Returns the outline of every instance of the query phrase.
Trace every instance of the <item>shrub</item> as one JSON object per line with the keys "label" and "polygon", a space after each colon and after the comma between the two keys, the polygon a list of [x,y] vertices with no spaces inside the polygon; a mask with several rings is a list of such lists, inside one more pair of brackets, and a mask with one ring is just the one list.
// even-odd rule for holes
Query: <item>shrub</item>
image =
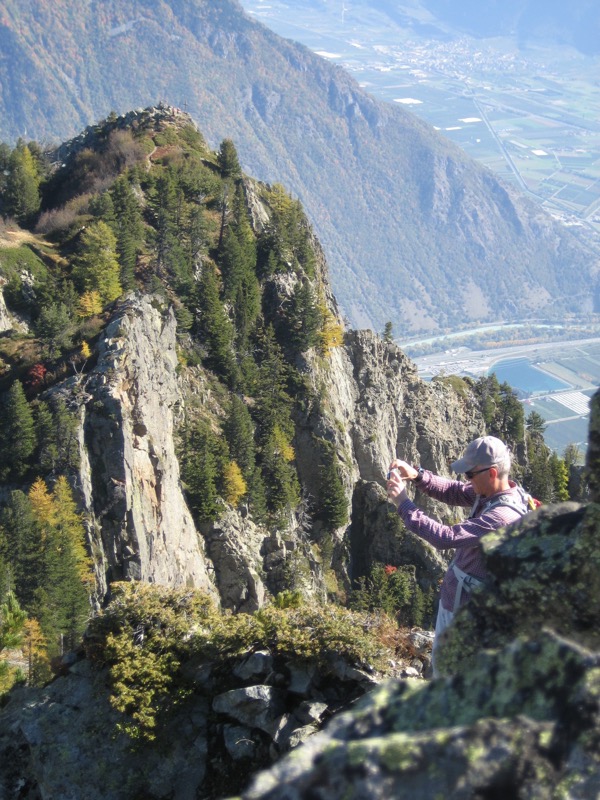
{"label": "shrub", "polygon": [[269,606],[251,615],[219,611],[208,596],[197,590],[176,590],[140,583],[121,583],[112,585],[113,600],[90,624],[85,644],[88,654],[94,661],[109,668],[112,705],[124,715],[120,728],[133,738],[155,739],[159,718],[178,704],[194,688],[179,667],[192,656],[201,660],[222,663],[255,649],[269,648],[274,657],[310,659],[326,670],[332,661],[341,657],[354,664],[384,669],[390,652],[373,631],[373,622],[367,615],[335,607],[293,603],[283,608]]}

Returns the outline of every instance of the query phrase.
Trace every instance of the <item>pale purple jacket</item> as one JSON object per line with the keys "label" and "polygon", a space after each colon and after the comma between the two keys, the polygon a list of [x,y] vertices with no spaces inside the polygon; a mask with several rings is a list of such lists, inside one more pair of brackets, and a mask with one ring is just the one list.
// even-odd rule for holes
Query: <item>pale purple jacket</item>
{"label": "pale purple jacket", "polygon": [[[453,563],[461,570],[481,580],[485,579],[486,573],[482,551],[479,542],[480,537],[489,532],[505,526],[521,518],[517,510],[507,506],[499,505],[482,514],[480,509],[493,498],[477,496],[471,484],[440,477],[426,470],[417,483],[419,490],[434,499],[452,506],[473,507],[468,519],[453,526],[445,525],[428,517],[409,499],[404,500],[397,510],[407,528],[439,550],[457,549]],[[453,610],[458,581],[451,567],[446,573],[441,588],[441,603],[448,612]],[[509,490],[503,490],[497,495],[518,494],[518,487],[511,481]],[[463,590],[460,602],[461,607],[468,599],[469,594]]]}

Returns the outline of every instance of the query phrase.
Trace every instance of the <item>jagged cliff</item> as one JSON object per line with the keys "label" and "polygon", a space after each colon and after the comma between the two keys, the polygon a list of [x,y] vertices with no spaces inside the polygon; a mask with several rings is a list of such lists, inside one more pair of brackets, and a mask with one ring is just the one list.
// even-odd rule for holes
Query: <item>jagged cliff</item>
{"label": "jagged cliff", "polygon": [[[180,484],[173,429],[185,411],[186,374],[177,366],[175,317],[168,305],[151,296],[134,296],[121,303],[96,344],[98,361],[88,375],[72,378],[54,389],[80,408],[81,467],[78,481],[84,505],[101,598],[112,580],[143,580],[173,586],[188,585],[219,592],[227,607],[250,611],[263,604],[268,589],[274,594],[285,587],[283,573],[286,562],[300,553],[312,572],[305,589],[320,594],[324,591],[322,570],[310,555],[309,539],[318,538],[319,530],[303,531],[294,516],[281,532],[272,532],[231,508],[217,522],[198,531],[187,508]],[[332,441],[339,458],[350,511],[357,481],[384,482],[388,462],[397,453],[442,473],[450,459],[484,427],[471,403],[443,383],[427,384],[418,378],[415,367],[396,346],[367,331],[348,331],[343,345],[334,350],[330,359],[306,364],[306,378],[321,391],[322,401],[298,417],[294,443],[303,492],[315,503],[320,500],[318,440]],[[380,561],[386,559],[378,546],[377,528],[357,522],[362,513],[356,507],[352,513],[354,529],[352,549],[372,540]],[[384,493],[376,496],[376,507],[385,514]],[[345,541],[345,529],[337,532],[338,543]],[[363,574],[372,558],[361,560]],[[385,535],[389,554],[394,546]]]}
{"label": "jagged cliff", "polygon": [[92,546],[97,559],[97,575],[101,595],[106,595],[108,583],[117,580],[139,580],[173,586],[192,585],[213,592],[202,538],[197,532],[183,495],[175,450],[174,433],[182,400],[177,378],[176,323],[173,312],[156,298],[141,296],[124,301],[105,329],[97,344],[98,359],[94,370],[83,380],[75,380],[72,400],[81,400],[81,460],[80,483]]}
{"label": "jagged cliff", "polygon": [[[236,193],[243,198],[243,212],[233,199],[231,184],[218,177],[222,163],[207,148],[189,115],[163,106],[109,120],[104,127],[91,129],[52,152],[53,171],[46,192],[46,226],[58,226],[66,213],[72,227],[53,232],[64,239],[67,260],[81,247],[80,239],[94,218],[78,198],[82,185],[104,194],[108,174],[129,164],[131,184],[147,226],[149,246],[138,255],[137,290],[118,300],[105,320],[85,363],[39,396],[43,399],[61,397],[78,418],[79,467],[72,481],[85,514],[89,550],[93,557],[99,605],[107,598],[112,580],[141,580],[175,587],[188,585],[208,590],[233,610],[252,611],[283,589],[295,587],[310,595],[325,597],[328,577],[347,590],[350,577],[367,573],[373,561],[419,562],[419,580],[429,587],[440,567],[428,548],[409,546],[392,535],[385,523],[385,497],[371,490],[367,503],[361,481],[383,484],[389,460],[397,454],[441,473],[467,442],[485,429],[483,419],[466,385],[460,394],[444,381],[423,383],[409,359],[393,344],[368,331],[344,331],[321,246],[293,204],[274,191],[238,173]],[[281,259],[277,268],[258,262],[261,325],[272,326],[295,384],[286,403],[291,403],[291,451],[299,485],[298,499],[276,520],[263,520],[247,505],[221,503],[220,511],[201,521],[189,511],[190,494],[182,486],[177,440],[183,427],[201,419],[220,437],[234,394],[241,395],[250,411],[257,408],[256,379],[250,376],[245,389],[215,358],[211,329],[203,322],[214,309],[202,308],[203,277],[216,260],[222,283],[229,277],[222,241],[233,227],[250,223],[253,246]],[[162,174],[172,160],[190,183],[200,182],[207,242],[190,266],[186,295],[178,296],[179,273],[170,271],[164,252],[170,240],[155,251],[158,183],[152,184],[147,174]],[[290,311],[305,288],[317,298],[322,330],[309,346],[298,346],[298,318]],[[335,465],[351,525],[327,522],[323,512],[330,491],[322,472],[325,461]],[[10,275],[11,285],[27,282],[34,299],[42,279],[23,269]],[[239,325],[240,307],[225,296],[221,326]],[[196,328],[181,328],[176,318],[183,306]],[[383,520],[381,532],[364,510],[368,501]],[[339,338],[330,346],[317,345],[328,330]],[[8,332],[18,324],[7,310],[1,315]],[[243,359],[232,340],[227,358]],[[261,344],[256,332],[252,348],[260,353]],[[188,213],[199,213],[195,198]],[[222,219],[216,229],[215,208]]]}

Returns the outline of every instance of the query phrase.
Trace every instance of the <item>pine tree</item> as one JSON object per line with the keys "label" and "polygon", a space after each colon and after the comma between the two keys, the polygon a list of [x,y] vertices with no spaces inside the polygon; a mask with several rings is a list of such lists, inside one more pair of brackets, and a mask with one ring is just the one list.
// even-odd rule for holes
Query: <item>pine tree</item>
{"label": "pine tree", "polygon": [[51,473],[57,461],[58,456],[54,433],[54,422],[52,413],[47,402],[36,399],[32,405],[34,414],[35,427],[37,443],[35,462],[43,473]]}
{"label": "pine tree", "polygon": [[329,443],[323,443],[322,447],[323,453],[323,463],[320,468],[320,478],[321,516],[326,527],[330,530],[334,530],[348,524],[348,505],[342,481],[339,472],[337,455]]}
{"label": "pine tree", "polygon": [[6,597],[0,607],[0,652],[5,649],[15,649],[21,644],[23,633],[23,629],[27,616],[26,612],[22,610],[14,592],[9,591]]}
{"label": "pine tree", "polygon": [[21,223],[30,223],[39,210],[40,206],[40,179],[35,161],[28,146],[20,140],[11,155],[9,162],[9,172],[6,183],[4,201],[7,214],[13,216]]}
{"label": "pine tree", "polygon": [[230,300],[235,299],[239,285],[241,284],[243,277],[243,267],[240,243],[232,226],[225,227],[222,243],[219,249],[218,262],[221,272],[223,284],[223,295],[225,299]]}
{"label": "pine tree", "polygon": [[2,405],[2,426],[0,430],[0,440],[3,456],[0,468],[0,478],[4,480],[9,476],[16,478],[22,478],[26,473],[29,467],[29,461],[34,452],[36,445],[36,439],[33,415],[24,393],[23,387],[19,380],[15,380],[9,391],[4,397]]}
{"label": "pine tree", "polygon": [[82,635],[89,612],[89,602],[88,593],[93,583],[89,560],[85,552],[84,531],[81,516],[77,513],[71,491],[65,478],[61,476],[57,481],[54,491],[50,496],[42,480],[36,481],[29,492],[29,498],[35,518],[42,532],[43,542],[43,569],[34,597],[33,610],[48,638],[51,652],[63,652],[74,647]]}
{"label": "pine tree", "polygon": [[270,436],[276,425],[282,428],[291,441],[294,432],[294,428],[290,415],[293,401],[287,391],[287,382],[289,370],[280,347],[276,339],[273,327],[269,325],[262,336],[259,344],[260,354],[260,359],[256,392],[256,416],[258,427],[259,439]]}
{"label": "pine tree", "polygon": [[542,416],[537,411],[531,411],[526,420],[526,428],[529,434],[533,436],[543,437],[543,434],[547,428],[546,423]]}
{"label": "pine tree", "polygon": [[72,344],[73,324],[67,306],[61,302],[55,302],[43,307],[35,324],[36,333],[44,345],[45,358],[54,359],[60,355],[62,350],[68,349]]}
{"label": "pine tree", "polygon": [[286,446],[281,447],[280,429],[275,428],[266,438],[263,442],[261,450],[261,470],[265,486],[268,509],[276,514],[290,509],[297,505],[300,499],[298,477],[286,451]]}
{"label": "pine tree", "polygon": [[569,472],[565,461],[558,456],[554,451],[550,456],[550,469],[552,473],[554,486],[553,499],[556,502],[562,502],[570,499],[568,486],[569,482]]}
{"label": "pine tree", "polygon": [[393,342],[393,326],[391,320],[385,323],[383,335],[383,340],[387,343]]}
{"label": "pine tree", "polygon": [[182,434],[182,454],[180,458],[181,474],[189,500],[190,507],[197,521],[202,522],[210,522],[218,517],[219,509],[217,486],[218,474],[218,467],[216,454],[219,450],[219,444],[207,424],[201,421],[197,421],[185,428]]}
{"label": "pine tree", "polygon": [[43,552],[42,533],[36,519],[29,499],[23,492],[16,490],[10,493],[7,504],[0,513],[0,524],[4,533],[6,548],[3,558],[9,557],[14,582],[15,592],[23,608],[31,610],[43,567]]}
{"label": "pine tree", "polygon": [[542,438],[538,436],[531,436],[528,441],[528,463],[525,478],[525,484],[529,492],[543,503],[549,503],[553,501],[554,491],[554,477],[550,461],[550,454],[549,450],[544,443]]}
{"label": "pine tree", "polygon": [[254,472],[256,460],[256,454],[254,438],[254,427],[250,414],[246,405],[240,397],[234,395],[231,401],[229,412],[224,424],[224,431],[232,459],[236,461],[242,471],[245,479],[249,480]]}
{"label": "pine tree", "polygon": [[186,292],[190,290],[193,279],[192,265],[186,258],[185,249],[182,241],[181,230],[184,224],[184,197],[175,172],[168,170],[157,179],[154,189],[150,193],[150,206],[153,211],[156,231],[155,242],[155,250],[157,266],[171,275],[176,279],[179,290]]}
{"label": "pine tree", "polygon": [[114,210],[114,221],[111,225],[116,235],[117,243],[117,253],[120,266],[120,282],[125,291],[132,289],[135,284],[135,271],[137,255],[143,240],[143,225],[141,212],[138,200],[129,182],[125,176],[119,176],[111,188],[110,195]]}
{"label": "pine tree", "polygon": [[93,197],[90,201],[89,206],[89,213],[100,219],[109,225],[113,230],[116,223],[115,214],[115,210],[111,194],[108,190],[101,194]]}
{"label": "pine tree", "polygon": [[218,163],[223,177],[236,180],[241,178],[242,173],[238,157],[237,151],[233,142],[231,139],[224,139],[221,143],[218,155]]}
{"label": "pine tree", "polygon": [[121,295],[122,290],[119,278],[120,269],[117,254],[117,242],[114,234],[107,224],[102,221],[98,221],[90,224],[82,233],[79,246],[79,251],[74,263],[73,276],[81,292],[98,291],[103,304],[111,303]]}
{"label": "pine tree", "polygon": [[298,281],[291,303],[289,317],[289,339],[291,344],[302,353],[319,343],[319,332],[322,320],[311,284],[308,280]]}
{"label": "pine tree", "polygon": [[79,445],[77,435],[77,416],[68,410],[64,401],[61,397],[53,397],[50,405],[44,401],[34,401],[34,414],[36,435],[37,439],[36,462],[42,472],[50,475],[69,474],[76,470],[79,464]]}
{"label": "pine tree", "polygon": [[237,335],[238,349],[244,349],[247,345],[248,336],[253,328],[260,311],[260,289],[256,273],[257,256],[256,241],[248,219],[243,188],[240,183],[234,195],[231,218],[223,230],[218,253],[218,262],[221,272],[223,284],[223,296],[225,300],[233,301]]}
{"label": "pine tree", "polygon": [[78,469],[80,456],[78,438],[78,415],[69,411],[63,398],[59,396],[53,399],[51,407],[53,416],[55,441],[56,445],[57,459],[53,470],[54,474],[71,474]]}
{"label": "pine tree", "polygon": [[204,335],[208,351],[208,365],[226,379],[230,386],[234,387],[239,379],[239,375],[233,352],[233,329],[220,301],[217,278],[215,270],[211,263],[207,262],[203,266],[201,277],[198,286],[198,303],[200,314],[199,325]]}

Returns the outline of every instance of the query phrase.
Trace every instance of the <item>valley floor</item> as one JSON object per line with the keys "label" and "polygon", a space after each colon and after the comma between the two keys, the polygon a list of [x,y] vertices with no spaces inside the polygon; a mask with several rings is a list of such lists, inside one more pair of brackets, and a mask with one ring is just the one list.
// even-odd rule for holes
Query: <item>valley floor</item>
{"label": "valley floor", "polygon": [[526,416],[533,410],[543,417],[547,425],[544,437],[547,444],[561,454],[568,443],[575,443],[583,454],[587,446],[590,398],[600,385],[600,337],[579,340],[506,346],[492,350],[472,350],[462,347],[414,359],[421,377],[428,380],[436,376],[457,375],[476,378],[495,372],[501,382],[506,381],[517,390],[525,407]]}

